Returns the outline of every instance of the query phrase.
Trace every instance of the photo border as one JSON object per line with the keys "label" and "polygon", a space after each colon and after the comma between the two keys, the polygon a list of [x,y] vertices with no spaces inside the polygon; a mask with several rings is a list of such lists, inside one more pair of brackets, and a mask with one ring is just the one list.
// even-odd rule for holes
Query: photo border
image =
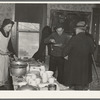
{"label": "photo border", "polygon": [[[100,100],[100,92],[98,91],[84,91],[86,92],[82,91],[69,91],[65,93],[65,91],[64,91],[59,92],[61,93],[57,92],[58,93],[52,92],[53,93],[49,92],[50,93],[46,96],[44,95],[48,94],[44,91],[43,91],[36,93],[38,92],[32,92],[34,91],[27,93],[24,92],[20,91],[22,92],[18,92],[16,91],[15,93],[11,91],[6,91],[8,92],[2,91],[0,91],[0,100]],[[59,0],[55,0],[57,1],[51,0],[41,0],[43,1],[39,0],[28,0],[30,1],[24,0],[16,0],[18,1],[14,0],[0,0],[0,3],[5,3],[3,2],[8,3],[20,3],[18,2],[23,3],[31,3],[29,2],[36,3],[42,3],[40,2],[45,3],[50,3],[48,2],[53,3],[62,3],[66,2],[67,3],[72,3],[70,4],[75,3],[75,4],[78,3],[91,3],[89,4],[93,3],[92,4],[96,2],[96,3],[100,3],[100,1],[98,0],[93,1],[95,0],[87,0],[89,1],[85,0],[81,1],[82,0],[61,0],[63,1]],[[41,94],[41,97],[38,96]],[[42,92],[43,92],[45,93],[43,94]],[[63,95],[60,94],[62,93]],[[66,95],[65,97],[63,96]],[[56,96],[53,96],[54,95]]]}

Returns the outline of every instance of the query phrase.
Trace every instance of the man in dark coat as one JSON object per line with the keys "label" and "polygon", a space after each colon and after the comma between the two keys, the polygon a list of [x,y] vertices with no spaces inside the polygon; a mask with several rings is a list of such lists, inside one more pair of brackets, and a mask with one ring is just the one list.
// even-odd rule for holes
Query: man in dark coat
{"label": "man in dark coat", "polygon": [[92,80],[92,69],[91,56],[93,53],[94,49],[94,45],[93,41],[90,37],[85,34],[85,22],[83,21],[79,21],[81,22],[78,22],[76,27],[75,30],[76,32],[76,36],[72,37],[69,41],[64,50],[63,55],[65,58],[66,59],[68,60],[68,64],[64,67],[64,85],[69,86],[74,88],[72,89],[79,90],[84,90],[86,86],[90,85],[89,84]]}

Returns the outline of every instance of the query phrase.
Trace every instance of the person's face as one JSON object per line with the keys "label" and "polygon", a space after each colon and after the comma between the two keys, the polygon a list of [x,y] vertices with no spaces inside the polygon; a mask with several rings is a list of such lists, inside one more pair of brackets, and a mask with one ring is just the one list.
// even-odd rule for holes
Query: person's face
{"label": "person's face", "polygon": [[65,30],[61,27],[62,28],[57,28],[56,30],[59,35],[61,35],[63,32]]}
{"label": "person's face", "polygon": [[5,33],[6,32],[10,32],[12,28],[12,24],[7,24],[4,28]]}

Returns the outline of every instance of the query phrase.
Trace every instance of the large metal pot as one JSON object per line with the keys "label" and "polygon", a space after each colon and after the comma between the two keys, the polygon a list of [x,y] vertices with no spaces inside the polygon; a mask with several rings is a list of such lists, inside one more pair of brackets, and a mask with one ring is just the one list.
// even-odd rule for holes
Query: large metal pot
{"label": "large metal pot", "polygon": [[27,85],[24,85],[18,88],[17,90],[26,91],[31,91],[35,90],[35,91],[39,90],[39,88],[31,85],[25,84]]}
{"label": "large metal pot", "polygon": [[27,71],[27,63],[19,60],[17,61],[12,61],[11,64],[11,73],[14,77],[15,76],[19,77],[25,75]]}

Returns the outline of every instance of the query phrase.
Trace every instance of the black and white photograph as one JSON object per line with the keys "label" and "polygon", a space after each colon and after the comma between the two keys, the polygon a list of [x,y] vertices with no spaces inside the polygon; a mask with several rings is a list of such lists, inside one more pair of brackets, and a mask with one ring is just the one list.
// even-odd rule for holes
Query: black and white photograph
{"label": "black and white photograph", "polygon": [[[48,2],[0,2],[0,92],[9,92],[8,94],[15,92],[19,93],[27,91],[28,96],[29,95],[37,91],[37,93],[46,93],[48,92],[52,94],[55,93],[57,94],[59,99],[61,92],[63,98],[66,93],[73,95],[71,92],[81,92],[90,93],[95,91],[95,93],[100,91],[100,3],[93,3],[89,2],[89,3],[85,2],[81,3],[54,2]],[[25,93],[25,97],[27,96]]]}

